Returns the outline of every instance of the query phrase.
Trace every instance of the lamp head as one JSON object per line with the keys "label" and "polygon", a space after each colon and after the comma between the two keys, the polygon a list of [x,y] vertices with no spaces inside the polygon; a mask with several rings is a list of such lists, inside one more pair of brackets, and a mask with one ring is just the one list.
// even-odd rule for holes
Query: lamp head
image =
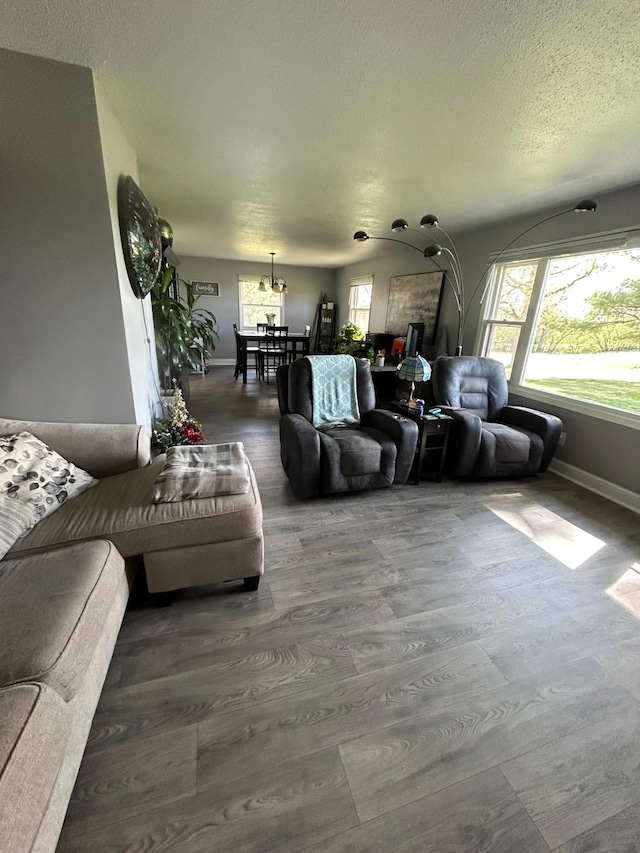
{"label": "lamp head", "polygon": [[436,243],[428,245],[423,252],[424,257],[434,257],[442,254],[442,248],[439,244]]}
{"label": "lamp head", "polygon": [[357,231],[354,235],[353,239],[359,242],[363,242],[369,239],[369,237],[366,232],[362,231]]}
{"label": "lamp head", "polygon": [[434,215],[430,214],[422,217],[420,223],[420,227],[422,228],[437,227],[439,223],[437,217]]}
{"label": "lamp head", "polygon": [[586,199],[578,202],[574,207],[574,212],[596,212],[597,204],[594,200]]}
{"label": "lamp head", "polygon": [[394,232],[400,232],[404,231],[408,229],[408,224],[406,220],[402,219],[395,219],[391,226],[391,230]]}
{"label": "lamp head", "polygon": [[397,366],[397,374],[398,378],[414,382],[419,382],[428,380],[431,375],[431,367],[428,361],[418,354],[406,358]]}

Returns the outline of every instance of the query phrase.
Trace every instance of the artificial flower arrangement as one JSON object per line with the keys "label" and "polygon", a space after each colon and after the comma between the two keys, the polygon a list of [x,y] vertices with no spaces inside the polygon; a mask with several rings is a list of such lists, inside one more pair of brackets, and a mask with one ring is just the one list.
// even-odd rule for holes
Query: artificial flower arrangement
{"label": "artificial flower arrangement", "polygon": [[172,446],[199,444],[204,441],[200,423],[189,415],[181,390],[174,385],[175,389],[172,406],[169,407],[170,416],[158,422],[153,430],[152,439],[152,445],[161,452]]}

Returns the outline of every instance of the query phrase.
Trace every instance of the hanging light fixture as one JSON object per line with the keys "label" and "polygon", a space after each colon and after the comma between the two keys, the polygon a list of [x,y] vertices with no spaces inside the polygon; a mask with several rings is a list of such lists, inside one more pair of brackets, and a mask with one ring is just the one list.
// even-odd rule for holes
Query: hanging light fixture
{"label": "hanging light fixture", "polygon": [[[526,234],[544,223],[571,212],[582,213],[594,213],[597,207],[596,202],[590,199],[584,199],[568,209],[539,220],[515,236],[500,252],[484,271],[471,294],[468,305],[465,305],[465,291],[462,270],[457,250],[450,235],[441,227],[436,216],[432,214],[423,216],[420,222],[420,227],[423,231],[432,228],[439,230],[447,240],[448,244],[432,243],[422,248],[401,239],[370,235],[361,230],[355,233],[353,239],[358,242],[364,242],[373,239],[400,243],[420,252],[425,258],[429,258],[439,270],[443,271],[444,279],[451,289],[455,300],[458,317],[455,354],[461,356],[463,334],[468,311],[482,284],[484,285],[480,302],[482,304],[489,279],[489,274],[506,251],[518,240]],[[401,233],[408,231],[423,233],[410,228],[407,221],[403,219],[395,219],[390,227],[393,233]],[[450,271],[442,268],[434,258],[443,254],[449,258]]]}
{"label": "hanging light fixture", "polygon": [[266,292],[268,287],[270,287],[272,291],[279,293],[287,293],[288,291],[286,282],[283,277],[274,277],[274,259],[275,252],[271,252],[271,276],[264,275],[261,277],[258,289],[262,292]]}

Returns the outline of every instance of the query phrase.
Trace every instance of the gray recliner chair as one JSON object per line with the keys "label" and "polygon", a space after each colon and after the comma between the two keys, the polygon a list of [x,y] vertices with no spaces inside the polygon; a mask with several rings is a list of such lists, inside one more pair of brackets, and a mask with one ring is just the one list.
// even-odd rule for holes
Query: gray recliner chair
{"label": "gray recliner chair", "polygon": [[452,407],[446,411],[454,420],[451,429],[447,454],[447,469],[454,477],[470,476],[490,478],[527,476],[546,471],[556,449],[562,428],[562,421],[557,417],[529,408],[508,405],[508,388],[503,364],[493,359],[469,356],[442,356],[433,364],[432,383],[434,398],[438,405]]}
{"label": "gray recliner chair", "polygon": [[[312,377],[310,360],[305,357],[278,368],[277,375],[278,397],[281,415],[280,426],[281,460],[295,495],[301,499],[326,494],[386,487],[406,483],[414,458],[418,433],[417,425],[411,420],[384,410],[375,409],[375,395],[368,362],[355,358],[357,395],[361,419],[359,425],[317,428],[313,426]],[[335,358],[328,355],[321,358]]]}

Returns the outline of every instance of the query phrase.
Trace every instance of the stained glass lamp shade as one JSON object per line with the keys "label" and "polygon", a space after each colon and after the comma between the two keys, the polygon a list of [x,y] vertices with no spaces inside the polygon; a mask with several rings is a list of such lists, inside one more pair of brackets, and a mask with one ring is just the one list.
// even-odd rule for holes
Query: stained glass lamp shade
{"label": "stained glass lamp shade", "polygon": [[415,388],[415,383],[428,380],[431,375],[431,368],[427,360],[416,354],[405,359],[398,365],[397,372],[397,378],[411,382],[411,391],[409,399],[412,399]]}

